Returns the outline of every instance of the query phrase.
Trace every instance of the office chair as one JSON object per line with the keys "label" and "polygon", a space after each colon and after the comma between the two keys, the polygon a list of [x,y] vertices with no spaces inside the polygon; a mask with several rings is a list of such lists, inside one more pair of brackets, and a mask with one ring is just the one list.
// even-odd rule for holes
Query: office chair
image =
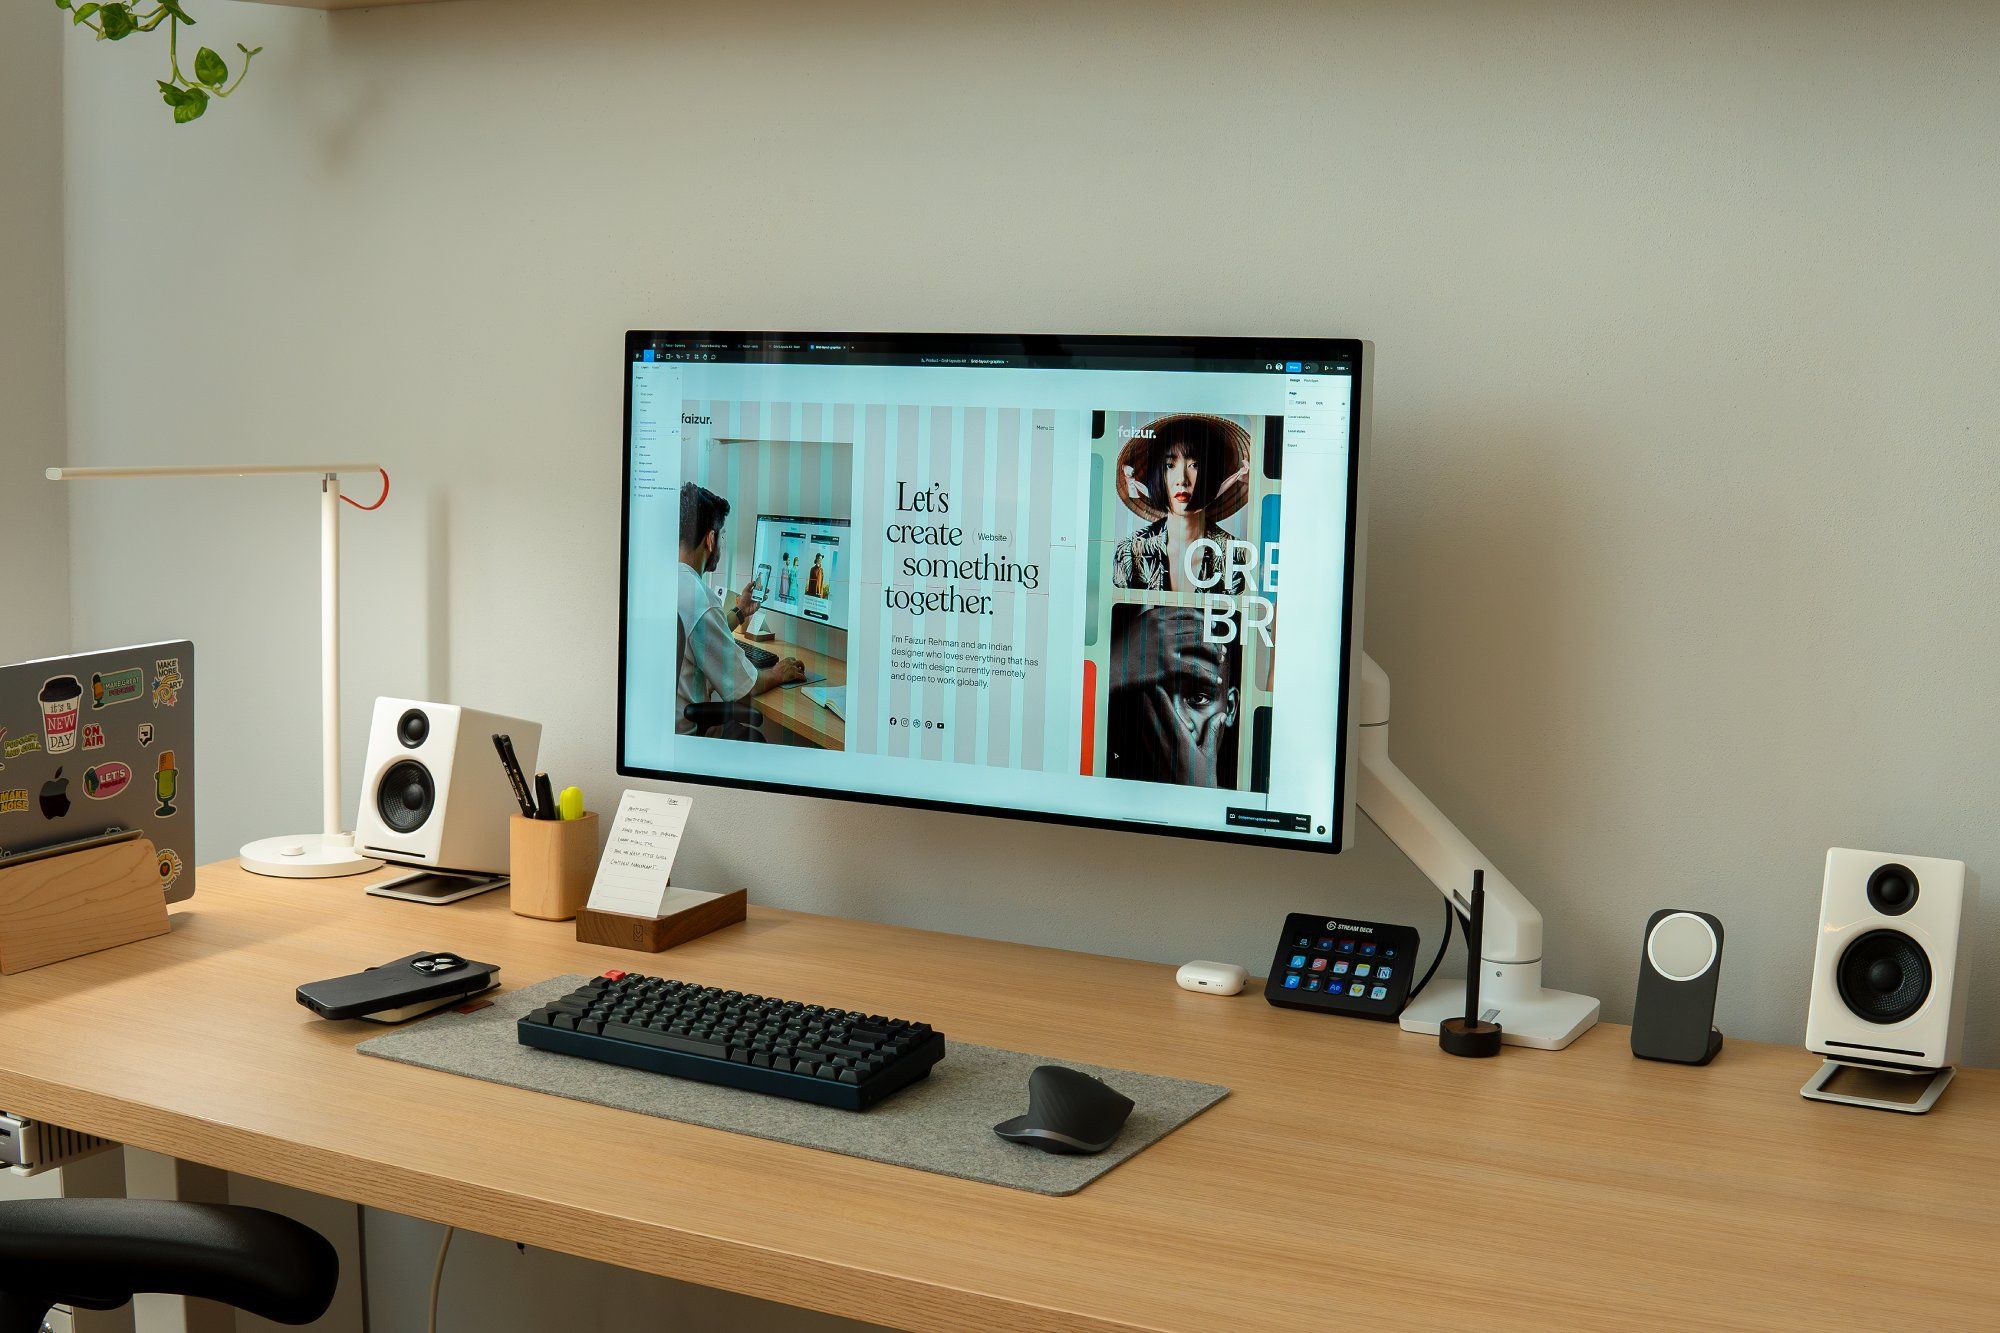
{"label": "office chair", "polygon": [[214,1300],[282,1324],[303,1325],[318,1319],[332,1302],[340,1267],[335,1249],[316,1232],[282,1215],[247,1207],[129,1199],[48,1199],[0,1202],[0,1333],[38,1333],[54,1304],[94,1310],[116,1309],[140,1293],[176,1294]]}
{"label": "office chair", "polygon": [[[756,742],[768,741],[763,732],[764,718],[760,711],[748,703],[732,701],[692,703],[683,708],[683,715],[698,734],[725,739]],[[685,656],[685,633],[675,634],[676,666],[675,680],[678,681]]]}

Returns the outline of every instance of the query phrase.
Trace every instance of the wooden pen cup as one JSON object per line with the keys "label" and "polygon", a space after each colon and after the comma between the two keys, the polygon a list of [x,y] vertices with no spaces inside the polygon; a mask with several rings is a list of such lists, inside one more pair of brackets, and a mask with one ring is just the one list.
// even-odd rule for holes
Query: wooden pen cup
{"label": "wooden pen cup", "polygon": [[573,919],[587,900],[599,858],[598,815],[588,811],[574,820],[537,820],[518,815],[510,816],[510,907],[516,915],[559,922]]}

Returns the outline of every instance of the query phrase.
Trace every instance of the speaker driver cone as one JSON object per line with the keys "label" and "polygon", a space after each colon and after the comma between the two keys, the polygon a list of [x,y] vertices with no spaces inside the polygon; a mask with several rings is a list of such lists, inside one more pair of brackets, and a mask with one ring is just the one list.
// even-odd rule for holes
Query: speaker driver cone
{"label": "speaker driver cone", "polygon": [[1890,1024],[1908,1019],[1922,1007],[1931,989],[1931,967],[1925,951],[1908,935],[1896,930],[1879,929],[1862,934],[1848,945],[1838,963],[1836,978],[1841,997],[1853,1014],[1875,1024]]}
{"label": "speaker driver cone", "polygon": [[428,769],[418,761],[406,759],[398,762],[385,771],[378,785],[377,798],[378,812],[385,825],[399,833],[409,833],[421,828],[431,814],[435,799],[434,785]]}
{"label": "speaker driver cone", "polygon": [[420,747],[428,737],[430,729],[429,717],[420,709],[412,708],[405,711],[400,718],[397,725],[397,735],[400,742],[405,748],[415,749]]}

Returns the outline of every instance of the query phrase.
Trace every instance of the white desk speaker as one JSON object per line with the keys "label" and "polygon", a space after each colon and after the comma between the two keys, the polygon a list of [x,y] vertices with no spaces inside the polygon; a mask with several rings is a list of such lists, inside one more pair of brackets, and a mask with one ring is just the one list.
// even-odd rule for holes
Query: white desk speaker
{"label": "white desk speaker", "polygon": [[[1971,884],[1965,863],[1953,860],[1835,848],[1827,856],[1806,1037],[1808,1049],[1834,1064],[1933,1077],[1928,1101],[1907,1105],[1846,1097],[1820,1097],[1897,1110],[1927,1110],[1961,1056],[1966,997],[1963,916]],[[1822,1088],[1833,1071],[1827,1068],[1814,1081]],[[1816,1096],[1815,1083],[1808,1084],[1804,1095]]]}
{"label": "white desk speaker", "polygon": [[378,697],[371,722],[355,841],[370,856],[396,862],[445,869],[496,873],[508,870],[509,818],[521,810],[491,738],[495,732],[509,735],[525,776],[532,780],[538,757],[540,724],[457,705]]}

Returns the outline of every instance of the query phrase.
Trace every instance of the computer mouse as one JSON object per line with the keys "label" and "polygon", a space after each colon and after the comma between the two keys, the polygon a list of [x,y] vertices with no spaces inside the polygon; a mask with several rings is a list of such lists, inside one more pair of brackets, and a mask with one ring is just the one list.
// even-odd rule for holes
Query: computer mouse
{"label": "computer mouse", "polygon": [[1061,1066],[1045,1065],[1034,1069],[1029,1080],[1029,1108],[1026,1114],[1004,1121],[994,1127],[996,1134],[1011,1141],[1057,1154],[1086,1155],[1102,1152],[1113,1144],[1134,1107],[1134,1102],[1094,1077]]}

